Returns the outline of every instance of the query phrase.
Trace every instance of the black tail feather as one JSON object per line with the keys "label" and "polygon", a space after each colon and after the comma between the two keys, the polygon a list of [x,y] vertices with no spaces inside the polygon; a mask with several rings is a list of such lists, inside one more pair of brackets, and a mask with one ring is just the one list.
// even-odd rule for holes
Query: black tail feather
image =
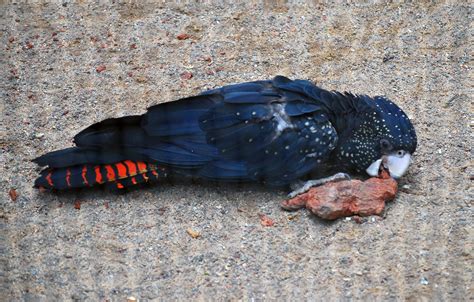
{"label": "black tail feather", "polygon": [[40,166],[48,166],[51,168],[63,168],[78,165],[94,163],[101,164],[109,164],[129,158],[131,157],[121,150],[112,150],[77,147],[69,148],[50,152],[32,160]]}

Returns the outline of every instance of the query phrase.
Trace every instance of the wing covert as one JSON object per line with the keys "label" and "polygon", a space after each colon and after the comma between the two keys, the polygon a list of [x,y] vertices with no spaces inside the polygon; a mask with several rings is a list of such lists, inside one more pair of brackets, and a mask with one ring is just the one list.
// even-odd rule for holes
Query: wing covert
{"label": "wing covert", "polygon": [[[271,81],[264,81],[228,86],[207,93],[212,94],[219,93],[223,101],[217,104],[200,116],[199,121],[200,128],[205,132],[207,143],[217,147],[220,156],[224,159],[242,161],[246,162],[249,175],[255,179],[260,179],[272,184],[287,183],[307,173],[317,167],[318,163],[334,149],[337,141],[337,133],[329,121],[323,107],[305,94],[295,89],[291,90],[279,87],[277,82],[284,82],[286,78],[278,77]],[[285,82],[287,86],[291,82]]]}

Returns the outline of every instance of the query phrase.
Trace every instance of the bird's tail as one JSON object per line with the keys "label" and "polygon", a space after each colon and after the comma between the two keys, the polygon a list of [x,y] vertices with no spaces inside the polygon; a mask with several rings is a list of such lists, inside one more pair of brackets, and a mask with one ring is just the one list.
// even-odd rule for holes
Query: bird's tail
{"label": "bird's tail", "polygon": [[42,171],[40,177],[37,178],[34,185],[37,188],[62,190],[86,187],[90,187],[95,185],[104,184],[114,189],[122,189],[143,183],[156,180],[167,176],[167,169],[163,167],[159,167],[155,165],[140,161],[125,160],[111,164],[103,164],[99,165],[87,164],[53,168],[47,168]]}

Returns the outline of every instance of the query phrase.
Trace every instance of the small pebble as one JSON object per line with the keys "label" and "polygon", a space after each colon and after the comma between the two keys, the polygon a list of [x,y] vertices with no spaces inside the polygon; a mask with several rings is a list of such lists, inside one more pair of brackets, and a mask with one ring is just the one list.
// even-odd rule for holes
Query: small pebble
{"label": "small pebble", "polygon": [[190,72],[182,72],[184,73],[180,74],[180,78],[184,80],[187,80],[192,78],[193,76],[194,75]]}
{"label": "small pebble", "polygon": [[198,238],[198,236],[199,238],[201,234],[199,232],[192,229],[187,229],[186,232],[194,239]]}
{"label": "small pebble", "polygon": [[106,66],[105,65],[101,65],[97,67],[96,68],[96,72],[99,73],[100,73],[106,70]]}
{"label": "small pebble", "polygon": [[190,37],[189,35],[185,33],[182,33],[178,35],[177,38],[179,40],[185,40],[190,38]]}
{"label": "small pebble", "polygon": [[18,196],[18,194],[16,190],[14,189],[10,189],[9,194],[10,197],[13,202],[15,202],[17,200]]}
{"label": "small pebble", "polygon": [[44,137],[44,133],[36,133],[34,136],[34,137],[39,139],[43,137]]}
{"label": "small pebble", "polygon": [[134,79],[139,83],[143,83],[147,82],[147,78],[143,76],[138,76]]}

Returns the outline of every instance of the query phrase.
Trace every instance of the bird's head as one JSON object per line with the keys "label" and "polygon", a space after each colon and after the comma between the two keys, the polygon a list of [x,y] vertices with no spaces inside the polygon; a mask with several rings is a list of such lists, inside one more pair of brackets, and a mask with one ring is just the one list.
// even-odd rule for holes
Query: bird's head
{"label": "bird's head", "polygon": [[417,139],[414,127],[408,117],[399,107],[389,100],[383,97],[376,97],[374,98],[364,97],[364,109],[357,113],[357,121],[337,150],[339,159],[349,161],[351,166],[359,172],[365,172],[371,176],[377,176],[381,165],[388,169],[392,177],[399,178],[406,172],[411,162],[411,156],[415,151],[417,144]]}

